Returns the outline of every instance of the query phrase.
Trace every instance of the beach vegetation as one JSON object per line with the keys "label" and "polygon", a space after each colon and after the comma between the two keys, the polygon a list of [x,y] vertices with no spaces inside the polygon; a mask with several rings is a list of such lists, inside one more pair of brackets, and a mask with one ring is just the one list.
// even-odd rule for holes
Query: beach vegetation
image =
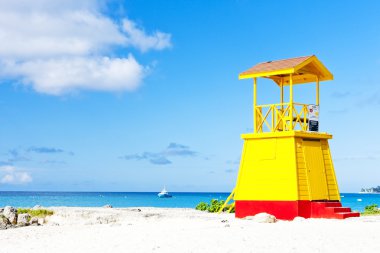
{"label": "beach vegetation", "polygon": [[54,214],[55,213],[51,210],[43,209],[38,209],[34,210],[29,208],[18,208],[17,210],[18,214],[28,213],[31,217],[45,218],[46,216],[50,216]]}
{"label": "beach vegetation", "polygon": [[204,202],[200,202],[195,208],[197,210],[204,211],[208,210],[209,206],[208,204]]}
{"label": "beach vegetation", "polygon": [[223,205],[225,201],[223,200],[218,201],[217,199],[212,199],[210,203],[210,205],[208,209],[208,211],[212,213],[217,212],[218,212]]}
{"label": "beach vegetation", "polygon": [[223,200],[212,199],[210,202],[211,203],[201,202],[197,205],[195,209],[198,210],[203,211],[207,211],[211,213],[213,213],[218,212],[223,205],[225,201]]}
{"label": "beach vegetation", "polygon": [[377,204],[370,204],[372,205],[367,205],[364,210],[361,214],[362,215],[380,215],[380,209],[379,209]]}

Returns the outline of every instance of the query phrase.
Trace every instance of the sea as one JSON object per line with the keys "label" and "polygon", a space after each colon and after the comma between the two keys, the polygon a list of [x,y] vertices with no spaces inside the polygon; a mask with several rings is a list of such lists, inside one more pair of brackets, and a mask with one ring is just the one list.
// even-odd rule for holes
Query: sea
{"label": "sea", "polygon": [[[111,205],[114,207],[154,207],[177,208],[194,208],[200,202],[209,202],[213,199],[224,200],[229,196],[229,193],[221,192],[171,192],[173,198],[158,198],[157,192],[46,192],[0,191],[0,208],[8,205],[16,207],[32,207],[36,205],[40,205],[45,207],[56,206],[94,207],[101,207],[105,205]],[[356,211],[363,211],[366,205],[376,204],[380,206],[380,194],[341,193],[341,199],[342,205]]]}

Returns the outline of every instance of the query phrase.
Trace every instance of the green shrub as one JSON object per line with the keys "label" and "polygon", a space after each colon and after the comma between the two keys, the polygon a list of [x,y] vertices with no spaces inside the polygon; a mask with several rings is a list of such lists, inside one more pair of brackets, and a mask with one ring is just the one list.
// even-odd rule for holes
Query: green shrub
{"label": "green shrub", "polygon": [[38,217],[43,218],[47,216],[53,215],[54,213],[53,211],[45,209],[38,209],[34,210],[27,208],[28,209],[18,208],[17,210],[18,214],[28,213],[31,217]]}
{"label": "green shrub", "polygon": [[224,200],[220,200],[220,201],[216,199],[212,199],[210,202],[210,204],[204,203],[206,202],[201,202],[197,205],[195,209],[197,210],[206,211],[213,213],[218,212],[223,205],[224,204]]}
{"label": "green shrub", "polygon": [[367,206],[366,206],[364,210],[365,211],[360,214],[364,215],[380,215],[380,211],[377,204],[372,204]]}
{"label": "green shrub", "polygon": [[204,202],[200,202],[196,207],[195,209],[197,210],[204,211],[208,210],[209,206],[208,204]]}
{"label": "green shrub", "polygon": [[224,202],[224,200],[217,201],[219,200],[215,199],[212,199],[210,203],[210,205],[208,209],[209,212],[213,213],[218,212],[221,207],[223,206]]}

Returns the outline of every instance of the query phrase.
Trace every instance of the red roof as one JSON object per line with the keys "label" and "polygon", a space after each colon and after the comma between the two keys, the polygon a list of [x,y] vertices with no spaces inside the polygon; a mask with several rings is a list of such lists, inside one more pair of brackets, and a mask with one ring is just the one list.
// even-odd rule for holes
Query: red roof
{"label": "red roof", "polygon": [[287,59],[266,62],[260,63],[245,71],[239,74],[239,79],[254,78],[260,77],[272,79],[276,83],[279,85],[289,85],[291,80],[293,84],[302,84],[307,83],[314,82],[318,79],[320,81],[325,81],[332,80],[333,76],[329,70],[319,61],[315,55],[311,55],[309,56],[305,56]]}
{"label": "red roof", "polygon": [[253,74],[260,73],[273,71],[286,69],[293,68],[298,65],[305,61],[314,55],[310,55],[312,56],[307,56],[292,58],[288,59],[271,61],[260,63],[245,71],[240,74],[241,75]]}

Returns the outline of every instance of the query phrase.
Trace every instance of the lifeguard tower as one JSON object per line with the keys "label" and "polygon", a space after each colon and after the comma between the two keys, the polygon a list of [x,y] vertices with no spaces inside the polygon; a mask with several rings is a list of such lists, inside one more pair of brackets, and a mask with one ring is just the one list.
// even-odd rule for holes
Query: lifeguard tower
{"label": "lifeguard tower", "polygon": [[[356,217],[360,214],[352,212],[350,208],[341,207],[340,195],[328,142],[332,135],[324,132],[319,132],[319,96],[320,82],[332,80],[333,76],[325,66],[314,56],[308,56],[261,63],[239,74],[239,79],[253,79],[253,110],[254,114],[253,133],[242,134],[244,143],[236,186],[230,197],[235,200],[235,216],[241,218],[263,212],[270,213],[280,219],[291,220],[298,216],[309,218],[339,218]],[[257,78],[267,78],[272,80],[279,86],[280,103],[275,104],[257,105]],[[315,83],[316,99],[313,104],[302,104],[294,101],[293,92],[294,85]],[[284,101],[284,86],[289,86],[289,101]]]}

